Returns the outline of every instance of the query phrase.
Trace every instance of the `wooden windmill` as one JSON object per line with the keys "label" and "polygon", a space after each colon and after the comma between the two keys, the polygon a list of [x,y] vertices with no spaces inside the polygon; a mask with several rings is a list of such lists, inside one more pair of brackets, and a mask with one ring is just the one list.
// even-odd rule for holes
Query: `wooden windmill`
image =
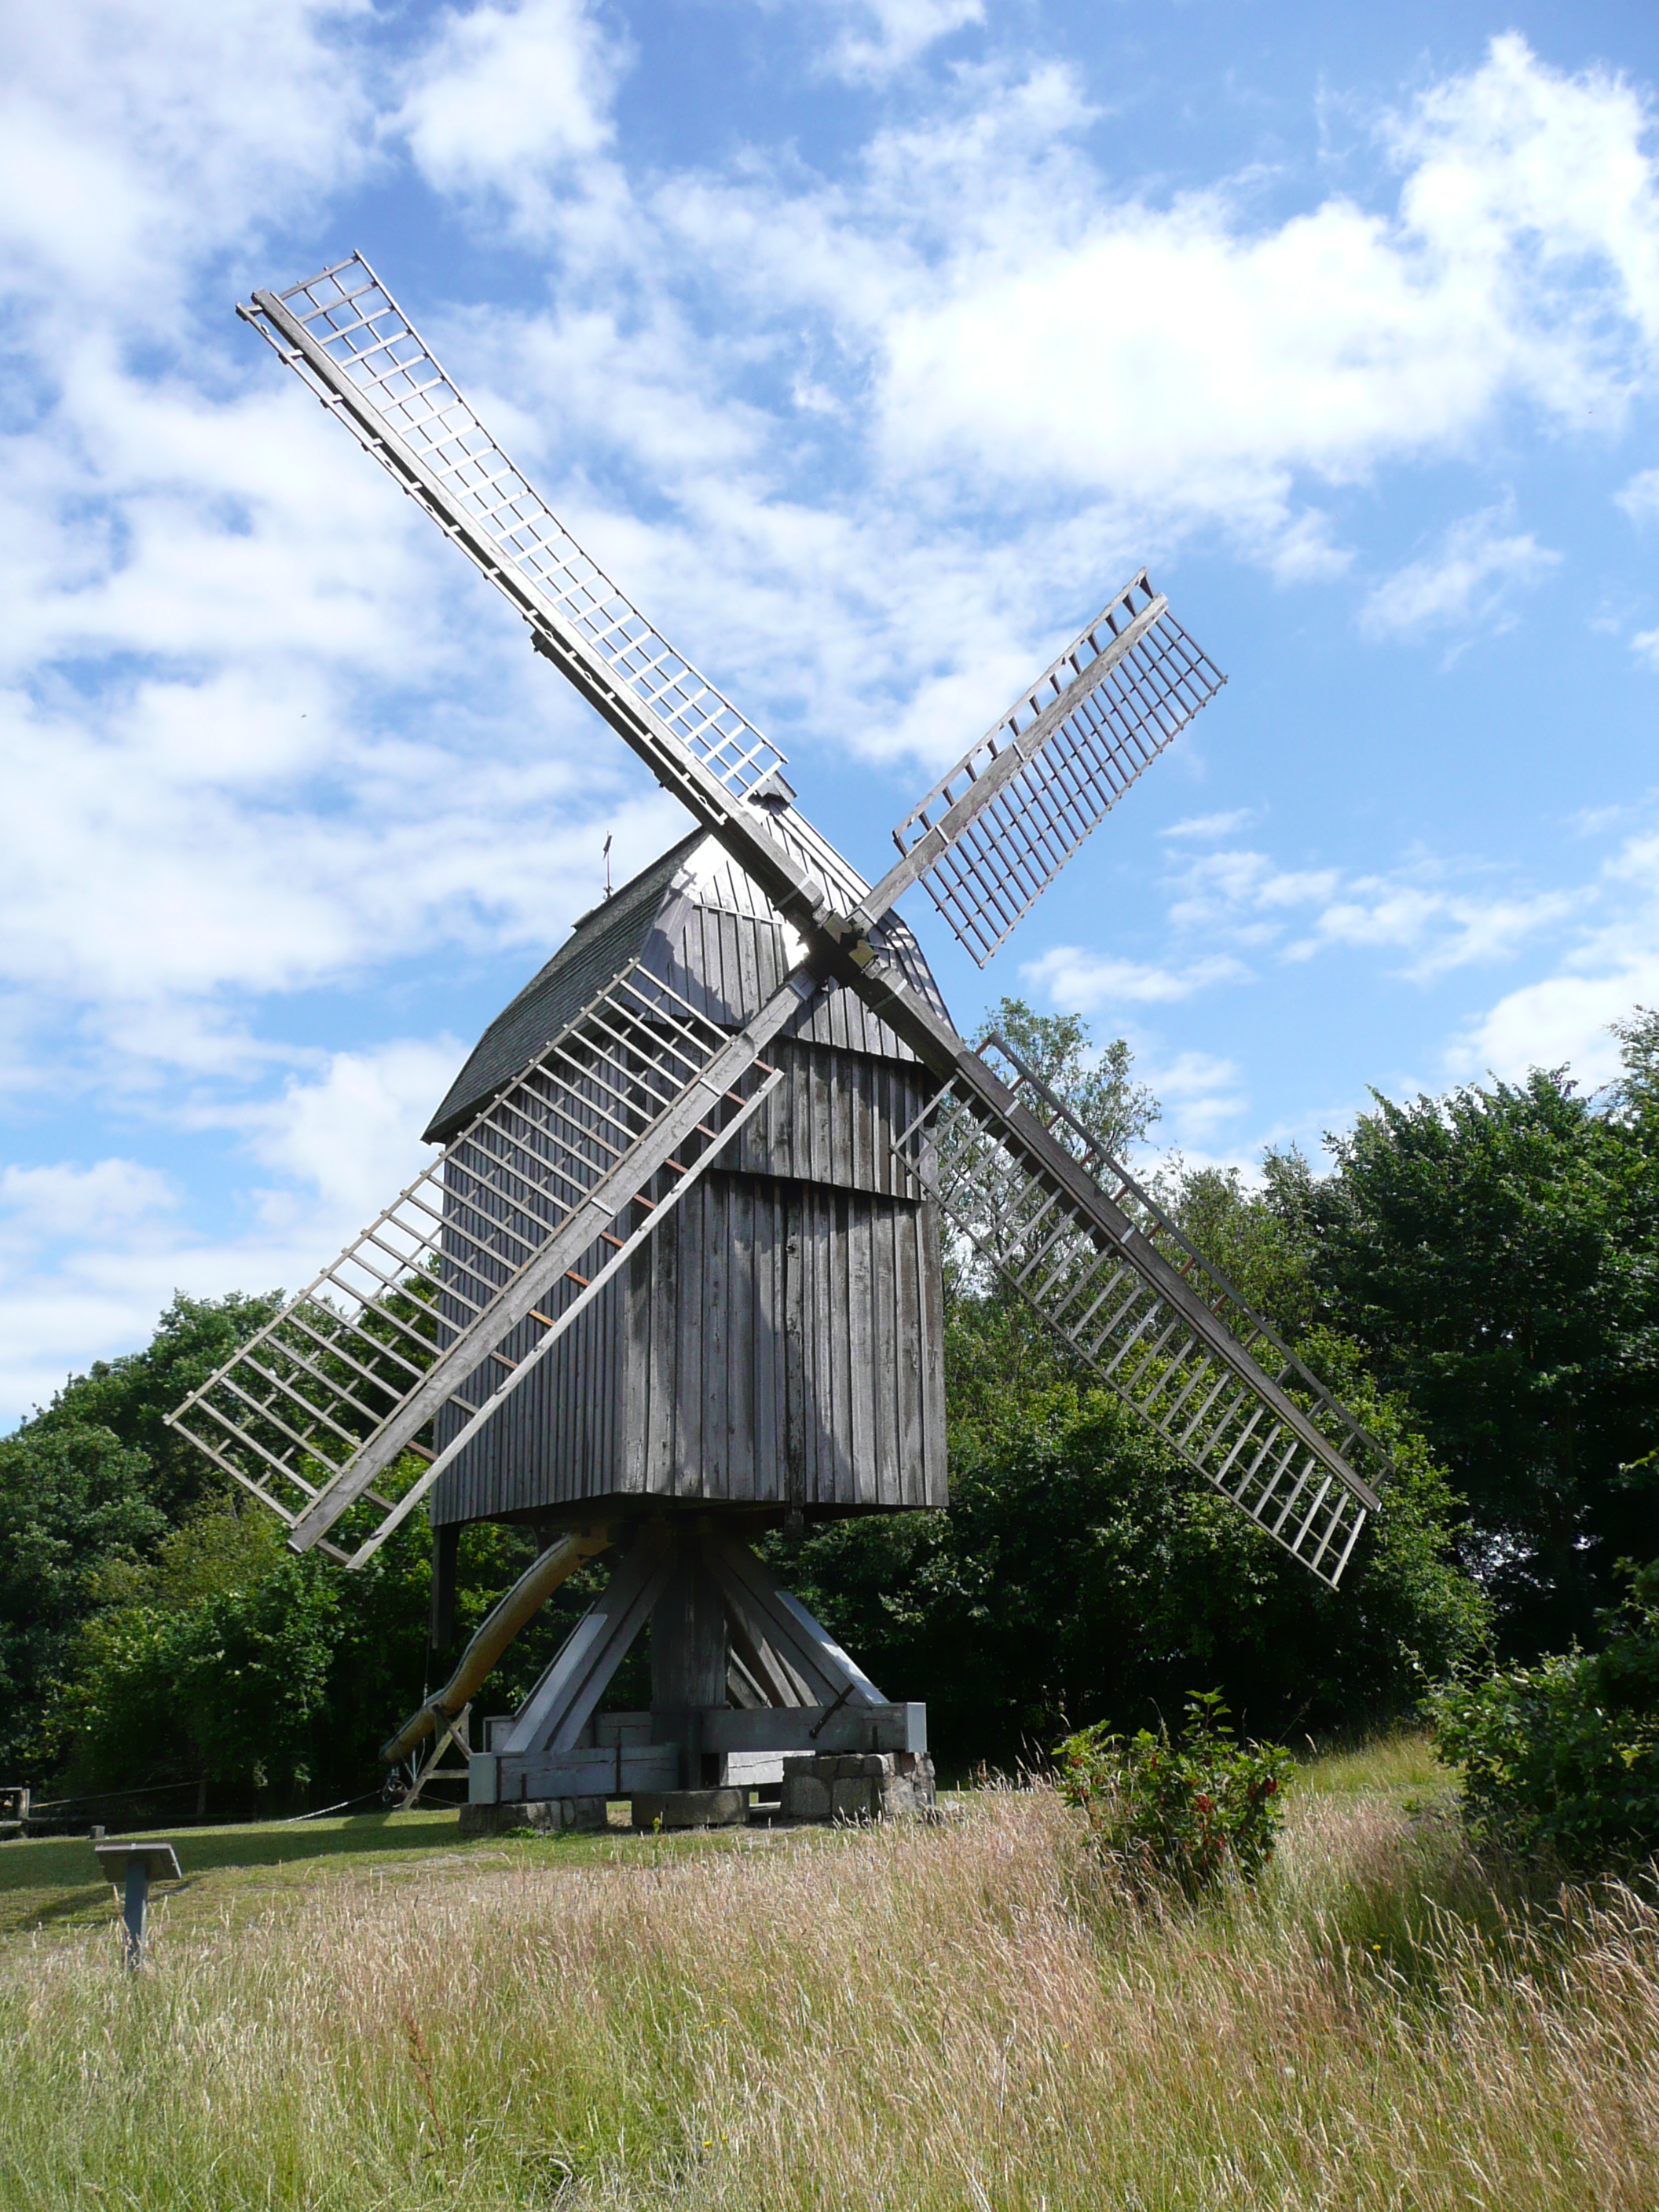
{"label": "wooden windmill", "polygon": [[[918,881],[982,966],[1098,820],[1223,682],[1140,573],[894,831],[898,861],[870,887],[798,810],[780,752],[647,622],[573,541],[473,413],[363,259],[356,258],[240,311],[520,611],[532,640],[690,811],[696,832],[592,912],[482,1038],[427,1132],[443,1152],[341,1256],[170,1417],[206,1454],[283,1517],[293,1544],[358,1565],[422,1502],[434,1528],[434,1616],[441,1630],[459,1528],[481,1518],[532,1523],[541,1553],[478,1632],[452,1680],[385,1747],[390,1759],[453,1735],[505,1644],[574,1566],[611,1554],[611,1578],[521,1708],[469,1757],[472,1803],[507,1807],[740,1787],[790,1770],[797,1810],[872,1809],[927,1786],[925,1710],[888,1701],[756,1555],[750,1539],[779,1523],[944,1504],[940,1243],[1012,1288],[1199,1471],[1320,1578],[1338,1583],[1389,1468],[1382,1451],[1000,1039],[973,1049],[957,1035],[895,901]],[[651,1620],[651,1711],[601,1712],[616,1667]],[[868,1777],[829,1778],[852,1754]]]}

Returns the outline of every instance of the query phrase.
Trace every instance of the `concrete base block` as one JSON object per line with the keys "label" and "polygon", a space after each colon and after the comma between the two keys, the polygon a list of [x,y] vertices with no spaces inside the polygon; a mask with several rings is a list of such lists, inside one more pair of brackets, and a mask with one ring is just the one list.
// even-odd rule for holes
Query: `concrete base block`
{"label": "concrete base block", "polygon": [[631,1798],[631,1824],[635,1830],[676,1830],[744,1826],[748,1817],[748,1791],[741,1788],[718,1788],[663,1792],[635,1792]]}
{"label": "concrete base block", "polygon": [[602,1796],[581,1796],[462,1805],[458,1823],[463,1836],[498,1835],[527,1828],[547,1832],[574,1829],[584,1831],[602,1830],[608,1825],[607,1801]]}
{"label": "concrete base block", "polygon": [[928,1754],[911,1753],[818,1753],[786,1757],[780,1808],[782,1818],[809,1821],[864,1821],[927,1813],[936,1805],[934,1766]]}

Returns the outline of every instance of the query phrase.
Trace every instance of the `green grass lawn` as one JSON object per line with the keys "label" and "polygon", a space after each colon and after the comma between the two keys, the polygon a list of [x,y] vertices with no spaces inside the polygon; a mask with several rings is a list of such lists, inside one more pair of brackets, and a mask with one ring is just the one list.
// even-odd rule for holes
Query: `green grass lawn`
{"label": "green grass lawn", "polygon": [[1046,1788],[975,1792],[957,1822],[860,1829],[461,1839],[453,1813],[380,1815],[175,1833],[186,1879],[160,1898],[143,1972],[122,1968],[113,1897],[83,1839],[0,1844],[0,2208],[8,2212],[1653,2212],[1659,2185],[1659,1905],[1628,1889],[1558,1901],[1505,1887],[1463,1844],[1449,1781],[1419,1740],[1401,1735],[1311,1758],[1286,1794],[1284,1838],[1261,1883],[1196,1905],[1145,1898],[1092,1853],[1083,1823]]}
{"label": "green grass lawn", "polygon": [[[262,1911],[321,1884],[373,1873],[388,1881],[442,1880],[480,1867],[548,1864],[623,1865],[714,1851],[766,1848],[773,1839],[763,1829],[638,1837],[617,1826],[607,1833],[571,1832],[490,1838],[463,1838],[454,1810],[415,1810],[321,1819],[144,1831],[173,1841],[185,1879],[152,1890],[153,1904],[181,1934],[198,1922]],[[51,1838],[0,1842],[0,1940],[58,1929],[78,1932],[114,1919],[119,1911],[111,1883],[100,1874],[90,1839]]]}
{"label": "green grass lawn", "polygon": [[[217,1917],[229,1907],[260,1909],[316,1881],[374,1870],[389,1878],[441,1877],[476,1864],[560,1863],[626,1865],[635,1859],[764,1845],[770,1839],[764,1830],[661,1838],[634,1837],[623,1832],[481,1839],[459,1837],[455,1812],[419,1810],[303,1820],[155,1830],[175,1842],[185,1880],[153,1893],[180,1930],[201,1917]],[[111,1885],[100,1875],[89,1840],[53,1838],[0,1842],[0,1938],[55,1929],[83,1929],[112,1917],[117,1910]],[[1379,1796],[1409,1810],[1446,1796],[1453,1785],[1423,1736],[1404,1734],[1317,1758],[1300,1770],[1296,1787],[1312,1795]]]}
{"label": "green grass lawn", "polygon": [[1346,1748],[1328,1751],[1312,1759],[1297,1775],[1298,1787],[1322,1795],[1382,1797],[1413,1811],[1419,1805],[1448,1799],[1455,1793],[1455,1778],[1441,1764],[1425,1735],[1401,1731]]}

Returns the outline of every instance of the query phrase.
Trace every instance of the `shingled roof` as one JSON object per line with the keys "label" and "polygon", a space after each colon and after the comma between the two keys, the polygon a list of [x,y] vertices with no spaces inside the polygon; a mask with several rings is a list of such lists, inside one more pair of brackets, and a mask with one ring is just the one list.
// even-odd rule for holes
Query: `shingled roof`
{"label": "shingled roof", "polygon": [[[697,987],[680,969],[680,928],[693,907],[708,906],[730,915],[733,906],[781,933],[784,927],[768,901],[699,829],[677,844],[574,924],[570,937],[486,1029],[428,1126],[427,1141],[447,1141],[589,1003],[627,963],[652,950],[651,966],[679,988]],[[878,940],[937,1012],[950,1018],[916,939],[896,915],[890,915],[878,933]],[[856,1010],[837,1005],[831,1021],[822,1005],[799,1033],[859,1049],[848,1020]],[[855,1024],[880,1054],[908,1060],[914,1055],[871,1016]],[[716,1020],[741,1021],[757,1007],[722,1007],[697,991],[705,1012]],[[660,927],[668,939],[652,949],[652,936]]]}

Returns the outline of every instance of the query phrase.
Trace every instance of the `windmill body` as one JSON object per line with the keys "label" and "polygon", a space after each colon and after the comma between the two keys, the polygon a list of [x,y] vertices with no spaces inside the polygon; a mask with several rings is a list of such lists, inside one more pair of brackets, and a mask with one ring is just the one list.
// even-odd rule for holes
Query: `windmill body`
{"label": "windmill body", "polygon": [[[769,1050],[784,1079],[698,1183],[428,1493],[442,1612],[455,1530],[471,1520],[521,1520],[549,1531],[593,1512],[744,1506],[786,1520],[943,1505],[946,1500],[939,1207],[895,1146],[938,1086],[911,1050],[854,995],[838,990],[806,1005]],[[709,836],[696,831],[578,922],[569,939],[487,1030],[433,1119],[428,1139],[447,1143],[619,965],[637,959],[721,1029],[734,1033],[767,1003],[799,958],[799,939],[767,897]],[[939,1001],[927,964],[907,933],[902,958],[914,984]],[[544,1302],[551,1314],[580,1294],[580,1262]],[[520,1357],[538,1331],[532,1320],[502,1350]],[[447,1409],[435,1428],[441,1446],[465,1417]]]}
{"label": "windmill body", "polygon": [[[798,810],[778,750],[651,624],[575,543],[488,431],[367,264],[356,257],[240,312],[529,623],[532,640],[691,814],[699,830],[592,913],[482,1038],[427,1132],[442,1154],[318,1278],[169,1418],[219,1466],[282,1516],[293,1543],[358,1565],[424,1500],[435,1530],[439,1629],[459,1528],[484,1518],[534,1524],[544,1549],[478,1631],[447,1685],[387,1742],[388,1760],[453,1739],[506,1642],[577,1566],[606,1554],[611,1577],[523,1706],[469,1753],[474,1807],[597,1804],[613,1794],[659,1808],[781,1773],[807,1815],[882,1811],[929,1794],[924,1711],[890,1701],[760,1560],[749,1539],[770,1525],[945,1503],[940,1239],[1033,1308],[1084,1370],[1115,1391],[1201,1476],[1325,1583],[1338,1583],[1390,1468],[1378,1446],[1126,1171],[1000,1040],[972,1049],[957,1033],[895,901],[919,884],[982,966],[1082,842],[1224,681],[1140,571],[893,832],[900,859],[871,887]],[[653,1703],[643,1714],[603,1711],[617,1665],[650,1621]]]}

